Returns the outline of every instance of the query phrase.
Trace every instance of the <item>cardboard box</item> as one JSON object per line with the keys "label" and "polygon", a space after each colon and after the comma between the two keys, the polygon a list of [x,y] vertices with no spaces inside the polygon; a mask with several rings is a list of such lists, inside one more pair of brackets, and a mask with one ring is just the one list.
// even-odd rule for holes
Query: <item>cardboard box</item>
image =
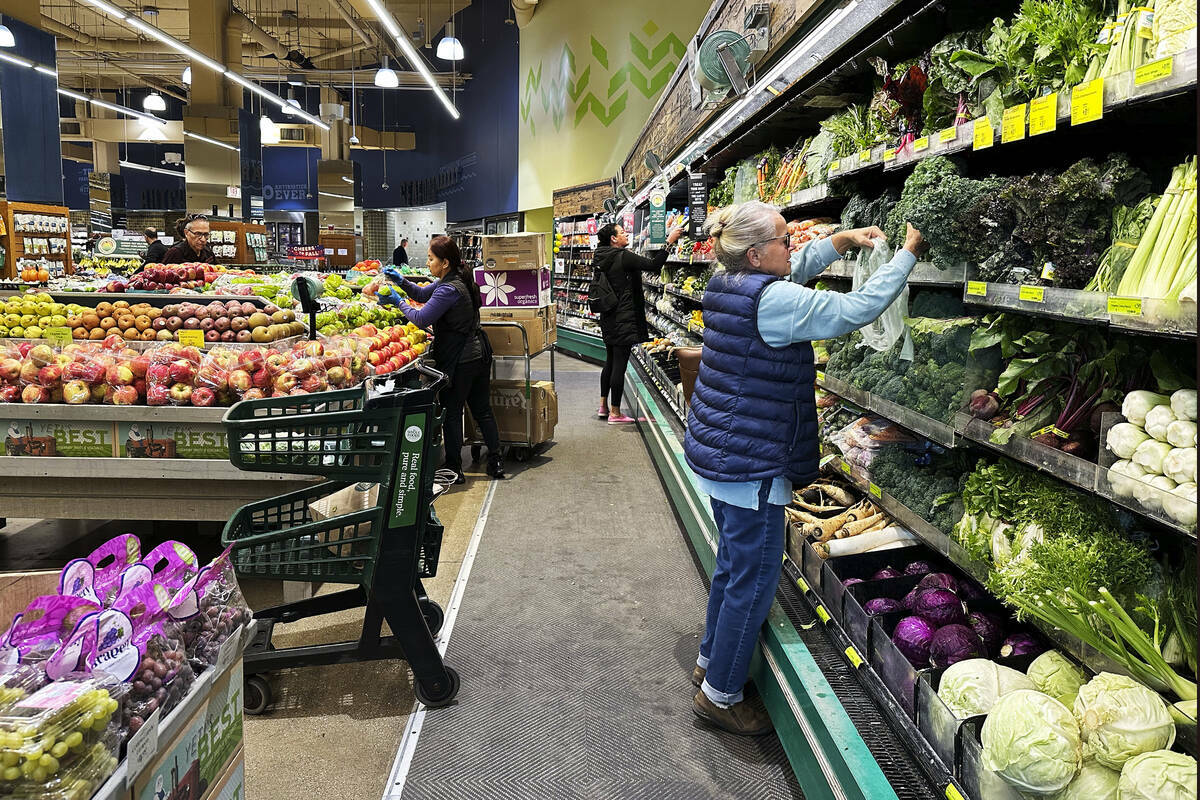
{"label": "cardboard box", "polygon": [[240,747],[231,762],[215,784],[209,788],[203,800],[245,800],[245,772],[244,749]]}
{"label": "cardboard box", "polygon": [[15,615],[24,611],[32,600],[40,596],[58,594],[60,570],[47,570],[45,571],[17,572],[0,574],[0,629],[6,630]]}
{"label": "cardboard box", "polygon": [[[532,434],[528,444],[538,444],[552,439],[558,419],[557,396],[552,382],[546,381],[533,382],[530,387],[530,397],[527,402],[525,395],[525,382],[521,380],[493,380],[491,384],[491,404],[497,423],[501,440],[512,442],[526,442],[526,411],[528,402],[533,406]],[[469,440],[477,441],[482,438],[469,412],[465,415],[466,421],[466,435]]]}
{"label": "cardboard box", "polygon": [[496,269],[481,268],[474,269],[474,278],[479,287],[484,307],[493,308],[537,308],[549,305],[551,301],[551,270],[547,267]]}
{"label": "cardboard box", "polygon": [[185,725],[173,742],[159,742],[159,757],[134,783],[133,800],[155,800],[173,796],[199,798],[208,796],[207,789],[214,786],[232,759],[240,752],[243,738],[243,661],[239,658],[225,674],[214,677],[207,700]]}
{"label": "cardboard box", "polygon": [[506,235],[487,235],[482,237],[482,259],[486,270],[520,270],[537,269],[546,266],[546,233],[522,233]]}
{"label": "cardboard box", "polygon": [[519,308],[515,309],[497,308],[489,308],[481,309],[481,322],[496,355],[521,355],[525,353],[524,344],[520,330],[510,325],[488,325],[489,322],[517,323],[524,329],[528,338],[528,347],[530,352],[538,352],[557,341],[556,308],[553,304],[537,308]]}

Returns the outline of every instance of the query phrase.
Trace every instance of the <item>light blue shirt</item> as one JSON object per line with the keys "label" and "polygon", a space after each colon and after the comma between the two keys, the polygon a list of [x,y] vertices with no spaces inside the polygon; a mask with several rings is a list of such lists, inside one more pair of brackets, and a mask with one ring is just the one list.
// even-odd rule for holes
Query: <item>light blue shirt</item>
{"label": "light blue shirt", "polygon": [[[758,309],[758,332],[765,342],[773,347],[781,347],[800,342],[808,342],[841,336],[863,327],[877,318],[902,292],[917,258],[906,250],[900,250],[864,284],[856,291],[844,293],[811,289],[803,285],[841,257],[828,237],[813,243],[792,254],[790,281],[777,281],[768,285],[760,295]],[[737,507],[757,510],[761,481],[729,482],[714,481],[695,475],[700,490],[712,498]],[[786,505],[791,502],[793,487],[787,478],[779,476],[773,479],[768,499],[770,505]]]}

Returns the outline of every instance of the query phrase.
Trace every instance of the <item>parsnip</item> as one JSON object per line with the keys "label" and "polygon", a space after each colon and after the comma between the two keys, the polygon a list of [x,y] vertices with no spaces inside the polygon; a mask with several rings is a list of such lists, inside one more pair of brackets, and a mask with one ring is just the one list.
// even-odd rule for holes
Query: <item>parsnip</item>
{"label": "parsnip", "polygon": [[860,534],[870,529],[876,524],[882,521],[886,521],[887,517],[881,512],[844,526],[839,533],[837,538],[843,538]]}
{"label": "parsnip", "polygon": [[905,529],[895,524],[887,527],[852,537],[834,540],[824,543],[817,543],[812,546],[822,558],[866,552],[894,542],[904,542],[915,541],[915,537]]}
{"label": "parsnip", "polygon": [[837,531],[843,528],[846,524],[860,520],[869,515],[867,508],[861,504],[853,507],[837,517],[822,521],[818,524],[806,525],[802,530],[804,534],[820,541],[825,541],[832,537]]}

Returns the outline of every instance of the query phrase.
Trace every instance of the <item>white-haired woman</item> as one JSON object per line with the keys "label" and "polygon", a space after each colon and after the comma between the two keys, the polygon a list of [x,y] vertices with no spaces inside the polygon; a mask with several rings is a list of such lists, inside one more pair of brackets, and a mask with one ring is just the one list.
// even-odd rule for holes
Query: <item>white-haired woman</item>
{"label": "white-haired woman", "polygon": [[876,227],[842,231],[791,254],[786,223],[776,208],[756,201],[721,210],[706,223],[718,260],[726,268],[709,279],[704,298],[705,334],[701,365],[691,401],[684,449],[686,458],[710,500],[720,539],[707,612],[705,633],[692,679],[700,687],[693,704],[696,715],[732,733],[760,736],[773,728],[762,704],[744,701],[743,690],[759,632],[776,593],[784,548],[784,508],[791,498],[792,486],[809,484],[818,474],[818,430],[815,401],[815,367],[812,341],[844,335],[875,320],[901,294],[923,241],[920,233],[909,224],[903,249],[855,292],[816,291],[803,286],[851,247],[870,247],[885,235]]}

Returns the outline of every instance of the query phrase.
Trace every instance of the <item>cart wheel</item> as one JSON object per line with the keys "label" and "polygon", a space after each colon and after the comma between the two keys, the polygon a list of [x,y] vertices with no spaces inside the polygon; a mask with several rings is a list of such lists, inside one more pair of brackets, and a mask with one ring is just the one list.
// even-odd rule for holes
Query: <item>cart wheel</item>
{"label": "cart wheel", "polygon": [[471,454],[473,462],[479,462],[481,458],[482,452],[482,447],[479,445],[473,445],[471,448]]}
{"label": "cart wheel", "polygon": [[272,692],[269,684],[265,678],[260,675],[247,676],[244,682],[244,701],[245,713],[249,715],[258,715],[263,713],[272,702]]}
{"label": "cart wheel", "polygon": [[431,635],[436,636],[444,623],[445,619],[445,613],[442,607],[435,601],[425,599],[420,602],[420,608]]}
{"label": "cart wheel", "polygon": [[518,462],[524,462],[528,461],[531,455],[530,447],[519,447],[514,450],[513,453],[514,460]]}
{"label": "cart wheel", "polygon": [[414,692],[418,700],[427,707],[434,708],[447,705],[455,698],[460,687],[460,676],[452,667],[445,666],[449,682],[440,682],[436,690],[431,691],[432,687],[427,688],[427,681],[417,681],[414,686]]}

